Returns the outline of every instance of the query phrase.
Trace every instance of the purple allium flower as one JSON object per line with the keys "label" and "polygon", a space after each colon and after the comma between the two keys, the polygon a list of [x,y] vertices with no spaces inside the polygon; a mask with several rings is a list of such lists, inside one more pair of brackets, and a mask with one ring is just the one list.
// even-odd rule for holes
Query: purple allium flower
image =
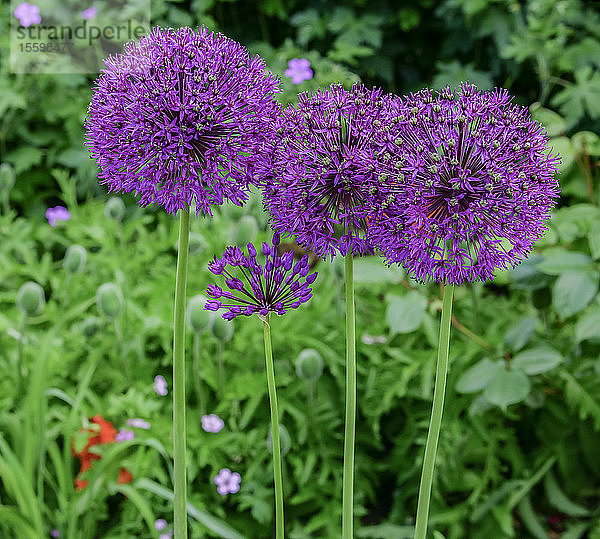
{"label": "purple allium flower", "polygon": [[98,10],[96,6],[91,6],[85,10],[80,13],[81,17],[86,20],[90,20],[94,19],[97,15]]}
{"label": "purple allium flower", "polygon": [[41,21],[40,10],[38,6],[27,2],[20,3],[15,9],[14,14],[15,18],[17,18],[23,27],[28,27],[34,24],[39,24]]}
{"label": "purple allium flower", "polygon": [[371,248],[364,236],[368,217],[385,198],[381,182],[358,158],[361,152],[369,152],[374,131],[381,125],[388,97],[382,96],[382,91],[355,84],[349,92],[337,83],[326,90],[299,94],[299,103],[286,108],[280,118],[274,123],[275,137],[266,144],[263,160],[257,170],[264,192],[264,206],[271,214],[273,227],[281,232],[295,235],[297,243],[321,256],[333,256],[338,252],[346,254],[349,249],[355,254],[369,252]]}
{"label": "purple allium flower", "polygon": [[284,72],[285,76],[291,78],[293,84],[299,84],[306,80],[310,80],[313,76],[313,72],[310,67],[311,65],[309,60],[302,58],[303,59],[294,58],[288,62],[288,69]]}
{"label": "purple allium flower", "polygon": [[51,537],[56,538],[62,537],[58,529],[52,529],[50,533]]}
{"label": "purple allium flower", "polygon": [[214,478],[214,482],[217,486],[217,490],[220,495],[224,495],[237,493],[240,488],[241,477],[239,473],[235,472],[232,473],[230,469],[225,468],[220,470],[219,474]]}
{"label": "purple allium flower", "polygon": [[167,526],[167,521],[164,519],[157,519],[154,524],[157,531],[161,531],[165,529]]}
{"label": "purple allium flower", "polygon": [[[272,244],[263,243],[262,252],[266,259],[264,267],[257,262],[257,251],[252,243],[248,244],[248,256],[244,255],[238,247],[227,247],[221,259],[214,258],[207,267],[214,274],[227,276],[225,282],[229,290],[225,290],[215,285],[210,285],[207,290],[208,297],[221,299],[208,300],[205,305],[205,310],[216,311],[222,308],[229,309],[223,315],[223,319],[230,320],[239,315],[249,316],[256,314],[266,318],[272,311],[282,316],[289,308],[296,308],[311,298],[312,290],[308,286],[316,280],[317,272],[308,276],[309,268],[308,256],[295,263],[292,250],[280,256],[276,248],[280,241],[278,233],[275,233]],[[227,266],[238,267],[242,280],[236,277],[226,269]]]}
{"label": "purple allium flower", "polygon": [[70,219],[71,215],[69,211],[63,206],[56,206],[47,209],[45,216],[51,226],[56,226],[57,221],[66,221]]}
{"label": "purple allium flower", "polygon": [[168,394],[167,383],[165,379],[162,375],[157,375],[155,377],[153,386],[156,393],[160,396],[165,396]]}
{"label": "purple allium flower", "polygon": [[121,428],[117,433],[115,436],[115,441],[119,442],[130,441],[134,439],[135,435],[134,431],[127,429],[125,429]]}
{"label": "purple allium flower", "polygon": [[280,110],[273,94],[280,92],[279,79],[265,69],[264,61],[258,56],[251,56],[243,46],[219,33],[210,32],[204,26],[195,30],[185,27],[174,29],[156,27],[137,42],[126,43],[123,54],[110,57],[96,83],[86,122],[86,144],[100,167],[99,178],[112,191],[137,193],[140,205],[159,204],[170,214],[195,202],[198,212],[210,213],[210,205],[223,203],[225,198],[239,205],[247,198],[246,192],[256,152],[268,135],[267,125]]}
{"label": "purple allium flower", "polygon": [[456,90],[445,88],[436,95],[426,89],[403,99],[397,98],[385,128],[377,130],[376,141],[379,149],[374,160],[372,154],[364,156],[395,194],[382,205],[368,229],[368,239],[379,248],[389,263],[402,263],[407,271],[423,282],[443,281],[459,284],[465,281],[492,279],[495,268],[513,267],[525,257],[546,229],[544,225],[559,193],[558,183],[554,177],[558,156],[547,151],[548,137],[540,124],[531,119],[526,108],[516,105],[505,90],[479,91],[475,86],[465,83]]}
{"label": "purple allium flower", "polygon": [[138,418],[127,419],[127,425],[131,427],[145,429],[150,429],[151,425],[150,423],[142,419]]}
{"label": "purple allium flower", "polygon": [[211,433],[217,433],[221,431],[224,426],[224,421],[220,417],[215,414],[208,414],[210,415],[205,415],[201,417],[202,427],[204,431]]}

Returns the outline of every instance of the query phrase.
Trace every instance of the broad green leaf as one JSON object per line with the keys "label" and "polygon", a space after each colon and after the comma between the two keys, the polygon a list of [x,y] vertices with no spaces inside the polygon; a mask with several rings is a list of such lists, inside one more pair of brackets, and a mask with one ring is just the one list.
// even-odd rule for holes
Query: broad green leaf
{"label": "broad green leaf", "polygon": [[593,259],[596,260],[600,259],[600,220],[593,223],[590,229],[588,237],[588,241],[590,248],[590,252]]}
{"label": "broad green leaf", "polygon": [[597,272],[569,270],[560,275],[553,288],[553,305],[558,314],[561,319],[567,318],[580,311],[590,303],[598,291],[598,280],[599,276]]}
{"label": "broad green leaf", "polygon": [[568,270],[583,270],[592,269],[592,261],[590,257],[584,253],[572,251],[568,251],[563,248],[546,249],[543,254],[543,258],[537,266],[538,270],[549,275],[559,275]]}
{"label": "broad green leaf", "polygon": [[551,282],[551,278],[538,270],[538,265],[543,259],[543,257],[539,255],[533,255],[524,261],[511,272],[514,281],[513,285],[515,289],[532,290],[537,290],[545,287]]}
{"label": "broad green leaf", "polygon": [[568,122],[573,124],[586,115],[594,119],[600,117],[600,72],[594,71],[591,67],[587,66],[577,70],[574,74],[575,82],[569,85],[564,89],[555,95],[551,102],[553,106],[558,106],[561,113],[567,118]]}
{"label": "broad green leaf", "polygon": [[417,291],[411,291],[403,296],[390,296],[388,299],[388,305],[386,313],[386,319],[389,327],[392,333],[409,333],[416,330],[420,326],[424,316],[427,305],[427,299]]}
{"label": "broad green leaf", "polygon": [[581,131],[574,134],[571,138],[572,144],[577,151],[592,156],[600,156],[600,137],[596,134],[590,131]]}
{"label": "broad green leaf", "polygon": [[484,397],[491,403],[496,405],[505,410],[508,405],[523,401],[527,396],[530,390],[530,381],[527,375],[522,371],[514,368],[510,370],[503,368],[496,371],[486,386],[484,393]]}
{"label": "broad green leaf", "polygon": [[529,375],[534,375],[551,370],[563,361],[563,357],[559,352],[552,348],[548,347],[539,347],[520,352],[511,360],[511,367],[520,369]]}
{"label": "broad green leaf", "polygon": [[570,139],[563,136],[550,139],[546,147],[548,152],[554,154],[558,153],[561,159],[557,166],[558,171],[561,172],[567,171],[573,162],[575,157],[576,151]]}
{"label": "broad green leaf", "polygon": [[579,343],[585,340],[591,340],[596,342],[600,342],[600,310],[594,310],[589,312],[588,312],[578,319],[575,328],[575,341]]}
{"label": "broad green leaf", "polygon": [[457,381],[455,388],[458,393],[472,393],[484,389],[489,382],[494,376],[499,369],[506,369],[501,361],[492,361],[488,358],[484,358],[464,372]]}
{"label": "broad green leaf", "polygon": [[505,335],[504,341],[507,347],[514,352],[518,351],[525,346],[530,339],[534,331],[537,319],[531,316],[527,316],[522,318],[509,329]]}
{"label": "broad green leaf", "polygon": [[540,107],[538,102],[530,106],[530,110],[533,118],[541,123],[545,127],[547,134],[551,137],[553,137],[564,134],[566,130],[566,123],[563,117],[551,110],[544,107]]}
{"label": "broad green leaf", "polygon": [[468,81],[474,84],[480,89],[485,90],[493,87],[493,82],[488,72],[476,70],[474,64],[470,63],[465,65],[456,60],[447,62],[438,62],[436,66],[438,73],[433,79],[432,84],[432,88],[441,88],[448,85],[455,87],[459,85],[461,82]]}
{"label": "broad green leaf", "polygon": [[365,258],[359,258],[355,260],[354,267],[354,280],[358,283],[396,283],[402,280],[404,273],[401,267],[395,266],[388,267],[382,262],[380,258],[369,257]]}

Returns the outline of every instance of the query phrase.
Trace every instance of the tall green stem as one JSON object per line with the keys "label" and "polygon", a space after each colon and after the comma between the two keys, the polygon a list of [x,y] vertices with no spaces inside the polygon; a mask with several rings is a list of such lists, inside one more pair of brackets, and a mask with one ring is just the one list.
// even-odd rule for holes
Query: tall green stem
{"label": "tall green stem", "polygon": [[180,210],[179,241],[175,293],[174,320],[173,371],[173,406],[174,440],[174,533],[175,539],[187,539],[186,489],[186,443],[185,380],[185,324],[187,268],[188,261],[189,227],[190,216],[187,210]]}
{"label": "tall green stem", "polygon": [[454,284],[445,284],[441,320],[435,383],[431,419],[426,444],[418,501],[415,531],[415,539],[425,539],[426,537],[433,476],[438,443],[443,411],[448,366],[449,342]]}
{"label": "tall green stem", "polygon": [[356,408],[356,362],[355,339],[355,309],[352,253],[349,251],[345,258],[345,284],[346,306],[346,398],[343,478],[342,539],[351,539],[353,535],[353,505],[355,434]]}
{"label": "tall green stem", "polygon": [[276,531],[276,539],[283,539],[284,535],[284,520],[283,489],[281,457],[279,429],[278,410],[272,350],[269,320],[263,320],[265,351],[266,371],[271,414],[272,448],[274,477],[275,497]]}

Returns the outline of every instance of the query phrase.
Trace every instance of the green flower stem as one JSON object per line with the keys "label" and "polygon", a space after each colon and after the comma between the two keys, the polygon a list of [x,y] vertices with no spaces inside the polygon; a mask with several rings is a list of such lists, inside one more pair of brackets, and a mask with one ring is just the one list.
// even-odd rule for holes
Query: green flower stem
{"label": "green flower stem", "polygon": [[270,329],[268,317],[263,322],[265,350],[266,370],[271,416],[272,448],[274,476],[275,500],[276,530],[276,539],[283,539],[284,535],[284,520],[283,487],[280,443],[278,410],[272,350]]}
{"label": "green flower stem", "polygon": [[204,415],[207,409],[206,402],[206,398],[203,385],[203,381],[200,374],[200,336],[199,332],[195,332],[193,338],[193,376],[200,415]]}
{"label": "green flower stem", "polygon": [[353,539],[353,501],[354,479],[355,430],[356,414],[356,361],[355,338],[355,309],[352,253],[349,251],[345,258],[345,284],[346,306],[346,398],[343,480],[342,539]]}
{"label": "green flower stem", "polygon": [[186,292],[190,217],[188,211],[180,210],[179,240],[175,294],[174,317],[173,372],[173,411],[174,433],[174,535],[176,539],[186,539],[188,535],[187,530],[186,497],[186,438],[185,387],[185,326]]}
{"label": "green flower stem", "polygon": [[445,284],[442,310],[435,384],[431,417],[426,444],[418,501],[415,531],[415,539],[426,539],[431,493],[433,476],[443,410],[448,366],[449,342],[454,284]]}

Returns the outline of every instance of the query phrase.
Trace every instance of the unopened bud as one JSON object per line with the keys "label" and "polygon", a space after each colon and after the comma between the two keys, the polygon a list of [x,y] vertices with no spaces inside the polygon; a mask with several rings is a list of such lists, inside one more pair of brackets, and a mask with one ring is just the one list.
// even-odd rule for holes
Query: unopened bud
{"label": "unopened bud", "polygon": [[82,271],[85,265],[87,256],[87,251],[83,246],[75,244],[68,247],[63,260],[63,267],[67,272],[72,273],[76,273]]}
{"label": "unopened bud", "polygon": [[123,295],[120,288],[114,283],[109,282],[101,285],[97,290],[96,301],[98,309],[101,313],[109,318],[114,318],[118,316],[123,309],[124,303]]}
{"label": "unopened bud", "polygon": [[113,220],[118,221],[122,221],[124,217],[125,211],[125,205],[121,198],[117,197],[110,197],[106,203],[104,211],[106,217]]}
{"label": "unopened bud", "polygon": [[16,302],[19,309],[28,317],[38,315],[42,312],[45,305],[45,294],[43,288],[37,283],[30,281],[22,285],[17,294]]}
{"label": "unopened bud", "polygon": [[322,375],[323,367],[323,360],[318,351],[309,348],[301,351],[296,360],[296,372],[299,378],[307,380],[317,380]]}
{"label": "unopened bud", "polygon": [[214,337],[223,342],[230,340],[233,335],[234,330],[233,326],[233,322],[225,320],[221,317],[216,317],[211,327],[211,331]]}
{"label": "unopened bud", "polygon": [[[283,455],[287,454],[290,450],[291,446],[291,442],[289,434],[287,429],[284,425],[280,424],[279,427],[280,453]],[[270,453],[273,454],[272,430],[269,429],[267,440],[267,446]]]}
{"label": "unopened bud", "polygon": [[207,329],[213,320],[213,313],[204,309],[207,298],[202,295],[197,295],[189,299],[187,309],[187,321],[190,328],[194,332],[199,333]]}

